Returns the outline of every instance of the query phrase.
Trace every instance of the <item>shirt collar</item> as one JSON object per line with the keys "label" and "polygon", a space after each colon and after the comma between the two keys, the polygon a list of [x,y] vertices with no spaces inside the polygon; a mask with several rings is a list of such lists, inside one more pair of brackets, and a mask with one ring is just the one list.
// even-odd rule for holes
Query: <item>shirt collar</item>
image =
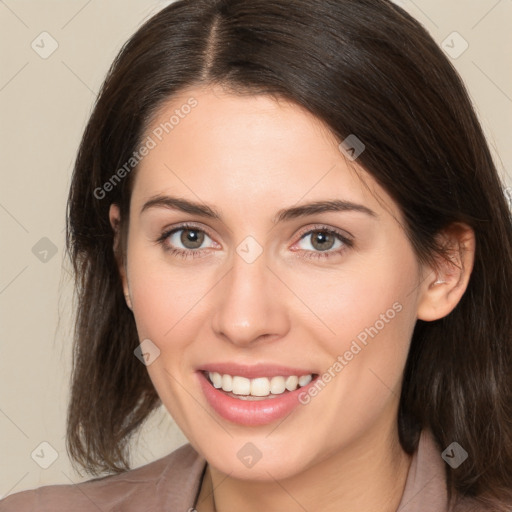
{"label": "shirt collar", "polygon": [[430,431],[425,429],[421,432],[417,450],[413,455],[404,490],[397,512],[444,512],[448,510],[448,502],[444,461],[441,457],[441,453]]}

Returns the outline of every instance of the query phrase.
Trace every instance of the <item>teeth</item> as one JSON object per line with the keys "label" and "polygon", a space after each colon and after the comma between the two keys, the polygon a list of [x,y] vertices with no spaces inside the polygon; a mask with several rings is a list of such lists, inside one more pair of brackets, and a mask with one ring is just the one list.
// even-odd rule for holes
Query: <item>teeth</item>
{"label": "teeth", "polygon": [[300,377],[299,376],[298,383],[300,387],[307,385],[312,379],[312,375],[310,374],[308,375],[304,375]]}
{"label": "teeth", "polygon": [[215,388],[220,389],[226,392],[231,392],[236,395],[245,396],[265,397],[271,395],[278,395],[284,393],[286,390],[293,391],[300,387],[307,385],[313,378],[313,374],[308,374],[300,376],[275,376],[270,379],[266,377],[259,377],[254,379],[250,379],[239,376],[232,376],[228,374],[221,374],[217,372],[207,372],[209,379]]}
{"label": "teeth", "polygon": [[215,388],[221,388],[222,386],[222,377],[219,373],[215,372],[209,374],[210,378],[211,381]]}
{"label": "teeth", "polygon": [[222,376],[222,384],[221,386],[223,390],[228,392],[232,391],[233,387],[232,380],[233,382],[231,375],[225,374],[223,375]]}
{"label": "teeth", "polygon": [[233,376],[232,381],[232,393],[242,395],[247,395],[251,394],[251,381],[246,378],[238,376]]}
{"label": "teeth", "polygon": [[[268,378],[262,377],[260,378],[252,379],[250,382],[250,393],[252,396],[268,396],[270,392],[270,383]],[[249,394],[249,393],[242,393],[238,392],[237,394]]]}
{"label": "teeth", "polygon": [[275,377],[272,377],[271,381],[270,379],[270,392],[273,394],[280,394],[284,392],[286,388],[285,378],[278,376]]}
{"label": "teeth", "polygon": [[292,391],[296,389],[298,384],[298,377],[296,376],[290,376],[286,378],[285,385],[286,389],[287,389],[290,391]]}

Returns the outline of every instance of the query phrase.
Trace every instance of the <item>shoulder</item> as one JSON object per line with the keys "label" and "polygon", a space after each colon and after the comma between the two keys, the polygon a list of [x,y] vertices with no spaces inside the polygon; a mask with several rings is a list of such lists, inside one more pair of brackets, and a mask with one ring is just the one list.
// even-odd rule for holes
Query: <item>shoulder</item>
{"label": "shoulder", "polygon": [[[421,433],[417,448],[413,455],[401,502],[397,510],[402,512],[497,512],[496,509],[482,504],[482,502],[473,497],[456,494],[451,497],[453,501],[449,502],[447,489],[447,473],[450,468],[442,457],[443,449],[429,429],[424,429]],[[512,512],[512,506],[509,511]]]}
{"label": "shoulder", "polygon": [[187,443],[166,456],[143,466],[119,474],[96,478],[76,484],[51,485],[19,492],[0,500],[0,512],[57,512],[61,511],[86,512],[100,510],[104,512],[156,511],[163,510],[175,502],[188,503],[197,490],[205,463],[204,459]]}

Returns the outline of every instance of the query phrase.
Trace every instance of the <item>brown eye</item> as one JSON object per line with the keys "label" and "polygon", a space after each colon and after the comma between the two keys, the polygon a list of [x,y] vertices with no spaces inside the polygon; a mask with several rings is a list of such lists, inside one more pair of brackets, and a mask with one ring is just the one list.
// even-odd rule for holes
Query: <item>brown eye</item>
{"label": "brown eye", "polygon": [[333,248],[336,238],[333,234],[326,231],[314,231],[310,233],[311,237],[311,245],[316,249],[320,251],[328,250]]}
{"label": "brown eye", "polygon": [[186,249],[195,249],[199,248],[202,244],[204,240],[205,236],[204,232],[194,229],[181,229],[180,241]]}
{"label": "brown eye", "polygon": [[202,247],[205,242],[210,241],[210,247],[214,244],[213,240],[202,229],[183,226],[162,234],[158,241],[167,249],[172,251],[183,252],[198,253],[202,251],[202,249],[208,249],[208,246]]}
{"label": "brown eye", "polygon": [[353,247],[353,241],[336,230],[326,227],[316,225],[316,229],[312,229],[302,235],[297,245],[305,258],[326,258],[339,256],[347,250]]}

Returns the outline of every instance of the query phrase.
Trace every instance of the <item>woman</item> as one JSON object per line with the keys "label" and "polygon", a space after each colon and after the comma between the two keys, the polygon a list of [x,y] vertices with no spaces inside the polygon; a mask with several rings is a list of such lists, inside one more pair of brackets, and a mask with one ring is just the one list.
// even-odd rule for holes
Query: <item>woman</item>
{"label": "woman", "polygon": [[[155,15],[131,38],[113,64],[85,132],[76,163],[68,205],[68,249],[76,270],[79,297],[72,392],[68,418],[68,447],[71,457],[91,474],[118,473],[76,485],[49,486],[12,495],[0,503],[0,511],[42,510],[297,511],[431,511],[510,510],[512,499],[511,333],[512,219],[486,143],[460,78],[426,31],[404,11],[386,0],[180,0]],[[152,411],[163,403],[190,443],[142,468],[129,470],[127,441]]]}

